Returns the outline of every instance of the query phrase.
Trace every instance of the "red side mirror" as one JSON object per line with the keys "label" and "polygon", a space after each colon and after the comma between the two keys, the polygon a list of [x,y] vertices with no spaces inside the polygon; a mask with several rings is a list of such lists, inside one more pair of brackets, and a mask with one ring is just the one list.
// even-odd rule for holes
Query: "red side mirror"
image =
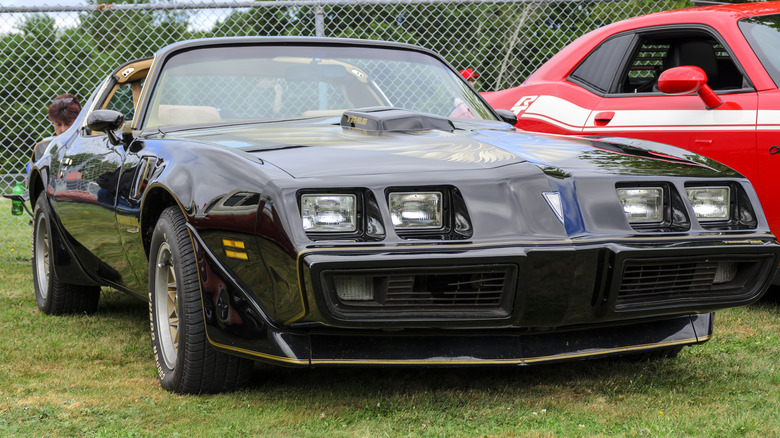
{"label": "red side mirror", "polygon": [[661,92],[672,95],[683,95],[697,93],[703,100],[707,109],[712,109],[720,105],[722,101],[718,95],[707,85],[707,78],[706,74],[700,67],[694,66],[679,66],[667,70],[661,73],[658,80],[658,87]]}

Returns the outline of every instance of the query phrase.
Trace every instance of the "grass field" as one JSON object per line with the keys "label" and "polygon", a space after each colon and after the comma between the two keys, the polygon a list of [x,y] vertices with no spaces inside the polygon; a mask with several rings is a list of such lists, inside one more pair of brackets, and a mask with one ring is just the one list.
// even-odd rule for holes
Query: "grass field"
{"label": "grass field", "polygon": [[257,365],[251,386],[238,393],[207,396],[176,396],[161,389],[158,383],[149,342],[147,304],[105,289],[98,312],[95,316],[55,317],[40,314],[35,303],[29,263],[29,238],[23,235],[24,246],[1,246],[0,270],[0,436],[186,436],[453,436],[723,436],[780,436],[780,293],[775,292],[767,299],[749,307],[717,312],[714,339],[703,345],[684,349],[678,358],[652,361],[598,360],[530,367],[425,369],[401,368],[296,369]]}
{"label": "grass field", "polygon": [[31,240],[30,235],[32,229],[29,225],[30,216],[26,213],[21,216],[11,216],[11,201],[5,198],[0,197],[0,262],[11,260],[23,260],[29,257]]}

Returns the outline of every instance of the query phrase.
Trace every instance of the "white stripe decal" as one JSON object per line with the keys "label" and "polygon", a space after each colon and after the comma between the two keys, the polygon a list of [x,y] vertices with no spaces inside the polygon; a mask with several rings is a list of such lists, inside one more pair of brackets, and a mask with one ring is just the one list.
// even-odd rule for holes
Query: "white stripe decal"
{"label": "white stripe decal", "polygon": [[547,117],[548,116],[523,114],[521,119],[528,120],[536,120],[551,124],[563,129],[569,130],[578,133],[582,130],[581,126],[574,126],[565,124],[557,120]]}
{"label": "white stripe decal", "polygon": [[553,96],[543,96],[537,98],[520,117],[523,118],[531,118],[544,117],[540,120],[548,121],[553,120],[558,125],[563,124],[570,128],[573,127],[579,130],[586,122],[591,111],[563,99]]}
{"label": "white stripe decal", "polygon": [[[674,132],[693,131],[701,131],[702,126],[613,126],[600,127],[589,127],[584,129],[583,133],[618,131],[670,131]],[[725,132],[727,131],[742,132],[755,130],[753,125],[744,125],[740,126],[734,125],[732,126],[706,126],[706,131],[714,131]]]}
{"label": "white stripe decal", "polygon": [[713,127],[728,127],[732,129],[739,128],[744,129],[745,126],[754,127],[756,122],[756,110],[725,110],[721,111],[715,110],[619,110],[601,109],[595,112],[588,120],[587,127],[595,126],[594,118],[596,114],[609,111],[614,111],[615,115],[606,127],[612,128],[625,127],[644,127],[649,126],[658,127],[662,126],[675,127],[698,127],[702,126]]}
{"label": "white stripe decal", "polygon": [[758,110],[758,121],[759,129],[767,129],[765,128],[775,129],[780,123],[780,110]]}
{"label": "white stripe decal", "polygon": [[[774,130],[780,129],[780,110],[650,110],[612,110],[605,107],[594,112],[566,100],[553,96],[542,95],[534,99],[525,111],[520,112],[519,118],[544,122],[566,130],[586,133],[612,131],[696,131],[704,127],[711,131],[729,131]],[[605,126],[595,126],[594,116],[603,112],[615,112],[612,120]]]}

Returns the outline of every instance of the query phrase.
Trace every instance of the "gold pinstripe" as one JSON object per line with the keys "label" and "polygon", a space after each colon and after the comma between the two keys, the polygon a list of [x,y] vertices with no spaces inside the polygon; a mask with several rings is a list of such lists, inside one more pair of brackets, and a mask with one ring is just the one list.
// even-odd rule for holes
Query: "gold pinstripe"
{"label": "gold pinstripe", "polygon": [[309,365],[514,365],[540,363],[559,360],[582,358],[607,354],[613,354],[646,349],[688,345],[693,343],[709,341],[711,334],[700,338],[691,338],[677,341],[642,344],[598,350],[594,351],[526,358],[498,359],[465,359],[443,360],[430,360],[424,359],[416,360],[364,359],[314,359],[310,361],[306,359],[295,359],[258,352],[217,343],[209,340],[213,345],[223,349],[261,358],[290,364]]}

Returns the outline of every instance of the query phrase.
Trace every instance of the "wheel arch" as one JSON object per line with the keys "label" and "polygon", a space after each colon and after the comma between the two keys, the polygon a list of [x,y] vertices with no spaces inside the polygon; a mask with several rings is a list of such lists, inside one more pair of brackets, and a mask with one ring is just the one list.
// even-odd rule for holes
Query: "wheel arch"
{"label": "wheel arch", "polygon": [[44,178],[43,172],[46,172],[38,169],[33,169],[30,173],[28,181],[29,202],[32,211],[34,210],[37,199],[45,189]]}
{"label": "wheel arch", "polygon": [[177,197],[172,194],[167,187],[160,185],[154,185],[148,189],[143,201],[141,211],[141,221],[140,225],[142,232],[144,250],[148,258],[150,254],[151,241],[155,226],[160,216],[165,209],[172,206],[177,206],[182,212],[185,218],[189,216],[179,201]]}

